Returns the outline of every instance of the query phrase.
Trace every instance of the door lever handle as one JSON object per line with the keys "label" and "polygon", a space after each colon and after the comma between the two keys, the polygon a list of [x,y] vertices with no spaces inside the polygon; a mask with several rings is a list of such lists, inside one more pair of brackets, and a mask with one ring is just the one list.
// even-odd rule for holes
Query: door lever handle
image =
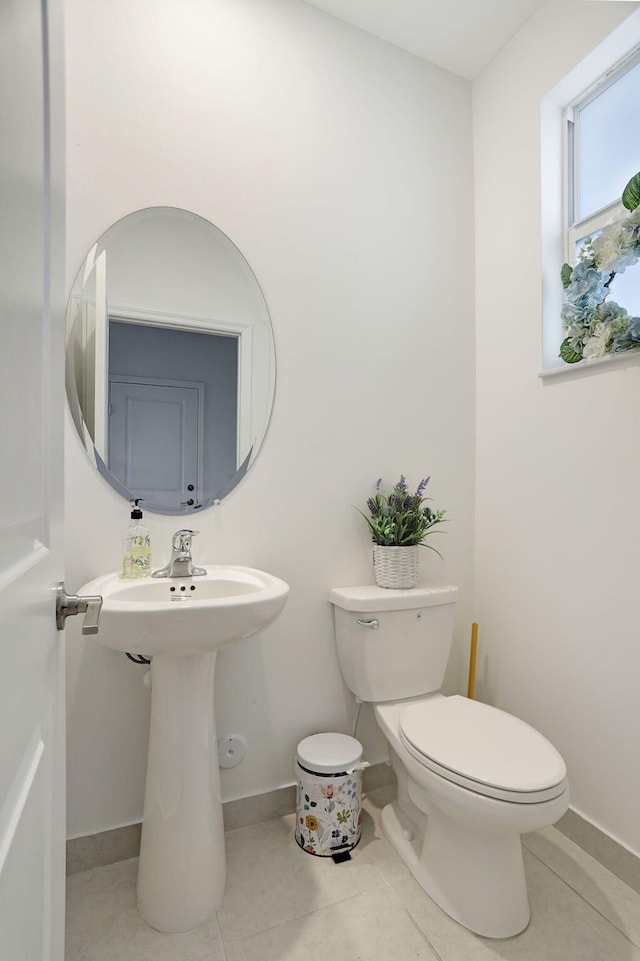
{"label": "door lever handle", "polygon": [[103,600],[101,595],[89,595],[85,596],[71,595],[66,593],[64,582],[59,582],[56,589],[56,626],[58,630],[64,630],[66,617],[84,613],[85,617],[82,626],[82,635],[98,634],[99,619]]}

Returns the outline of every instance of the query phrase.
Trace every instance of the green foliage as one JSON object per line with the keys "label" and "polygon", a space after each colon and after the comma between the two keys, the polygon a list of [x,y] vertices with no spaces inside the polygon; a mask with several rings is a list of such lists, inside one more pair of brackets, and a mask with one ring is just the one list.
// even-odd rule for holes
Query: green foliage
{"label": "green foliage", "polygon": [[570,364],[579,362],[583,359],[581,354],[575,351],[570,344],[567,337],[562,343],[560,347],[560,356],[565,362]]}
{"label": "green foliage", "polygon": [[561,279],[563,287],[566,291],[571,281],[572,267],[568,263],[564,263],[561,269]]}
{"label": "green foliage", "polygon": [[375,496],[367,500],[370,517],[359,511],[367,522],[373,543],[385,546],[403,546],[424,545],[435,551],[431,545],[425,543],[426,534],[435,526],[444,521],[445,510],[433,510],[425,504],[423,493],[430,479],[422,479],[415,493],[409,492],[403,475],[388,496],[380,492],[381,480],[377,483]]}
{"label": "green foliage", "polygon": [[640,204],[640,172],[632,177],[626,185],[622,194],[622,202],[625,208],[633,212]]}

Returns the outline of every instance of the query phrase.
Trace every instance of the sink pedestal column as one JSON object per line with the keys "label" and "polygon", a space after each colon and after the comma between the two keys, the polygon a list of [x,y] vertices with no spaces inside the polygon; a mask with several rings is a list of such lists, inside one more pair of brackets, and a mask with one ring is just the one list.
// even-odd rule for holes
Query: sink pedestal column
{"label": "sink pedestal column", "polygon": [[224,896],[226,872],[223,820],[214,713],[214,676],[216,651],[210,653],[187,656],[158,655],[153,657],[151,668],[152,694],[150,737],[138,879],[138,907],[141,915],[153,928],[166,933],[182,933],[192,930],[208,919],[219,907]]}

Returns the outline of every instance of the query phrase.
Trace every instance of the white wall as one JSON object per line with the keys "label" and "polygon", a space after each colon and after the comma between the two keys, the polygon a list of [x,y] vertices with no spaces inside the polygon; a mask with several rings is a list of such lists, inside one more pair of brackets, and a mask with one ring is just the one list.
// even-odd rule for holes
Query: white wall
{"label": "white wall", "polygon": [[637,436],[640,369],[636,367],[547,384],[536,377],[541,367],[541,318],[540,119],[542,98],[638,5],[559,0],[542,8],[473,84],[474,146],[477,228],[476,281],[477,341],[477,499],[475,612],[480,624],[479,696],[525,718],[546,734],[567,759],[574,809],[640,854],[637,679],[640,675],[640,631],[636,612],[640,515],[636,508],[640,460]]}
{"label": "white wall", "polygon": [[[276,339],[278,374],[275,409],[264,447],[249,475],[224,503],[218,516],[208,511],[198,517],[197,561],[245,563],[271,570],[291,583],[291,598],[281,619],[263,636],[240,644],[219,656],[216,694],[218,733],[245,734],[250,750],[242,766],[222,773],[225,798],[244,796],[292,783],[295,746],[302,737],[321,730],[349,731],[355,711],[336,664],[328,588],[371,581],[370,551],[363,522],[356,513],[379,475],[391,482],[403,471],[413,483],[430,472],[435,503],[450,510],[449,533],[440,540],[447,564],[439,573],[461,585],[456,648],[448,678],[448,690],[464,689],[469,628],[472,541],[474,341],[472,291],[473,220],[470,84],[294,0],[67,0],[68,116],[68,281],[100,232],[129,211],[158,203],[189,208],[215,223],[239,246],[257,275],[270,308]],[[69,835],[87,834],[141,818],[149,695],[141,681],[142,669],[80,634],[77,624],[69,626]],[[120,531],[128,520],[127,505],[91,471],[70,427],[67,442],[67,587],[76,591],[88,578],[119,566]],[[157,561],[165,559],[176,520],[147,514]],[[369,761],[384,757],[384,744],[367,709],[359,729]]]}

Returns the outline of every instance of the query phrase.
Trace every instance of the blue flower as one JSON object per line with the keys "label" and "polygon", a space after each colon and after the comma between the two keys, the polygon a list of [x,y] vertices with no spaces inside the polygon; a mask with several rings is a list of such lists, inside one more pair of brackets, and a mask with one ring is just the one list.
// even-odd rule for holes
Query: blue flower
{"label": "blue flower", "polygon": [[587,263],[581,262],[574,267],[571,276],[571,281],[565,292],[567,302],[572,306],[574,314],[583,315],[603,301],[608,293],[608,284],[610,280],[610,275],[601,273]]}
{"label": "blue flower", "polygon": [[612,352],[619,352],[640,346],[640,317],[636,317],[631,319],[628,329],[614,338]]}
{"label": "blue flower", "polygon": [[588,310],[577,309],[573,304],[566,302],[561,309],[561,318],[564,324],[564,328],[565,330],[576,324],[582,324],[582,322],[588,320]]}

